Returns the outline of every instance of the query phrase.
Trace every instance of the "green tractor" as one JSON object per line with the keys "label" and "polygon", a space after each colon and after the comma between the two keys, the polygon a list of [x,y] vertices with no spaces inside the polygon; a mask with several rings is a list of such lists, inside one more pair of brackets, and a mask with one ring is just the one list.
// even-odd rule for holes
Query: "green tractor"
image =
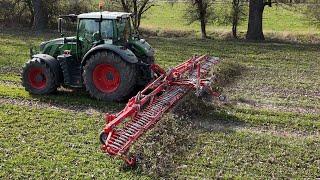
{"label": "green tractor", "polygon": [[[40,95],[49,94],[56,91],[61,85],[73,88],[84,88],[89,92],[91,96],[100,100],[109,101],[121,101],[126,99],[136,91],[147,84],[154,79],[155,74],[152,69],[154,62],[154,50],[144,39],[140,39],[138,35],[134,31],[131,24],[131,14],[122,12],[94,12],[77,15],[72,15],[60,16],[58,23],[62,38],[56,39],[41,43],[39,53],[34,53],[31,50],[31,59],[26,63],[22,73],[22,83],[26,90],[31,93]],[[77,21],[77,31],[76,36],[70,37],[64,37],[62,30],[62,25],[65,20]]]}

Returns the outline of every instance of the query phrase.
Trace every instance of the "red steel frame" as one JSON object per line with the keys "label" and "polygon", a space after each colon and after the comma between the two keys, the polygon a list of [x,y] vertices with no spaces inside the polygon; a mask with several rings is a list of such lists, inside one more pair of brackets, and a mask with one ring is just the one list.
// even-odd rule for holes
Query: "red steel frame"
{"label": "red steel frame", "polygon": [[[127,142],[123,149],[121,151],[117,151],[110,147],[108,143],[113,134],[116,133],[115,128],[120,124],[124,122],[127,117],[132,119],[147,105],[151,105],[160,95],[171,87],[182,87],[188,90],[195,90],[196,94],[200,94],[200,90],[206,89],[211,95],[216,97],[220,96],[220,93],[212,91],[210,87],[211,80],[207,79],[202,79],[204,75],[208,74],[208,69],[206,70],[202,69],[201,67],[203,63],[210,59],[210,56],[204,55],[199,57],[195,56],[191,58],[185,62],[170,70],[166,73],[162,68],[157,65],[154,65],[151,67],[155,73],[159,75],[159,77],[151,83],[135,96],[130,99],[123,110],[116,114],[106,114],[106,124],[102,132],[108,136],[105,142],[102,146],[102,150],[112,156],[119,155],[130,165],[134,164],[134,159],[128,159],[125,155],[132,143],[138,139],[142,134],[142,132],[136,134],[130,138],[130,142]],[[159,112],[152,120],[154,123],[161,118],[161,117],[178,99],[173,98],[172,103],[168,103],[167,107],[165,108],[164,112]],[[211,66],[216,64],[219,62],[216,58],[215,60],[211,61]]]}

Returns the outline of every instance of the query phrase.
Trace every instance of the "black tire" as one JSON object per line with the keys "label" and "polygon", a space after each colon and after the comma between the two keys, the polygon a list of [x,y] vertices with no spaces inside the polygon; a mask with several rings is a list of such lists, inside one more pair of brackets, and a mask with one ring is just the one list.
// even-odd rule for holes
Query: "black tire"
{"label": "black tire", "polygon": [[106,134],[103,130],[100,134],[99,139],[101,144],[104,145],[105,145],[107,140],[108,134]]}
{"label": "black tire", "polygon": [[49,94],[55,92],[60,85],[59,81],[59,77],[57,77],[55,73],[57,70],[52,68],[46,63],[42,60],[37,58],[34,58],[26,63],[23,69],[22,74],[22,84],[25,88],[25,90],[32,94],[41,95]]}
{"label": "black tire", "polygon": [[[112,52],[106,51],[98,51],[89,58],[84,68],[83,74],[83,78],[86,89],[90,94],[94,98],[105,101],[116,101],[118,102],[127,99],[133,90],[133,88],[136,83],[136,68],[135,64],[131,64],[126,62],[118,55]],[[117,72],[113,73],[107,72],[101,79],[101,75],[97,81],[97,77],[95,74],[97,70],[100,66],[107,66],[112,68]],[[104,80],[104,83],[109,80],[113,83],[112,84],[109,89],[105,87],[105,89],[99,87],[99,82]],[[118,80],[116,83],[116,78]]]}

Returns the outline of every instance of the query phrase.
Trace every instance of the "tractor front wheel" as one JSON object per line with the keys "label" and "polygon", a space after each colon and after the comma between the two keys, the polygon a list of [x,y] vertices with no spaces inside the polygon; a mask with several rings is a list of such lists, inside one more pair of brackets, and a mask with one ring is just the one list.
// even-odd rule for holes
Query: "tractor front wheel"
{"label": "tractor front wheel", "polygon": [[56,77],[54,73],[55,71],[47,64],[39,59],[33,59],[28,62],[25,65],[22,72],[22,84],[29,93],[40,95],[49,94],[57,90],[58,86],[59,86],[58,77]]}
{"label": "tractor front wheel", "polygon": [[100,51],[91,56],[84,67],[84,71],[83,76],[85,86],[90,95],[98,99],[106,101],[121,101],[126,99],[131,93],[136,82],[136,68],[134,64],[128,63],[121,59],[121,57],[114,53],[105,51]]}

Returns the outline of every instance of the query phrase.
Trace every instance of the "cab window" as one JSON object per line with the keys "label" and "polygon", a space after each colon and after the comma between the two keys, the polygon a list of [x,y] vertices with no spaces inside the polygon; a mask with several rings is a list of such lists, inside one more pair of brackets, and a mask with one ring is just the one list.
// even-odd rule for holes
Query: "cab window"
{"label": "cab window", "polygon": [[[85,53],[92,48],[94,42],[96,42],[100,40],[101,39],[105,40],[108,39],[112,39],[113,35],[113,25],[112,20],[104,20],[100,21],[99,19],[81,19],[79,22],[78,39],[80,42],[80,48],[83,54]],[[100,31],[100,26],[101,28],[101,34]]]}
{"label": "cab window", "polygon": [[[99,31],[100,22],[98,20],[90,19],[81,19],[79,23],[79,40],[85,40],[91,42],[92,42],[96,40],[95,38],[97,34],[100,36]],[[101,21],[101,38],[104,39],[112,39],[113,37],[113,25],[112,20],[105,20]]]}
{"label": "cab window", "polygon": [[95,33],[99,33],[99,22],[93,19],[81,19],[79,23],[79,40],[82,41],[88,41],[89,43],[93,42],[93,38]]}
{"label": "cab window", "polygon": [[131,23],[129,18],[124,19],[118,20],[117,24],[118,34],[118,40],[123,43],[126,43],[129,39],[131,31]]}
{"label": "cab window", "polygon": [[111,20],[103,20],[101,23],[101,35],[102,39],[113,39],[114,35],[113,34],[113,21]]}

